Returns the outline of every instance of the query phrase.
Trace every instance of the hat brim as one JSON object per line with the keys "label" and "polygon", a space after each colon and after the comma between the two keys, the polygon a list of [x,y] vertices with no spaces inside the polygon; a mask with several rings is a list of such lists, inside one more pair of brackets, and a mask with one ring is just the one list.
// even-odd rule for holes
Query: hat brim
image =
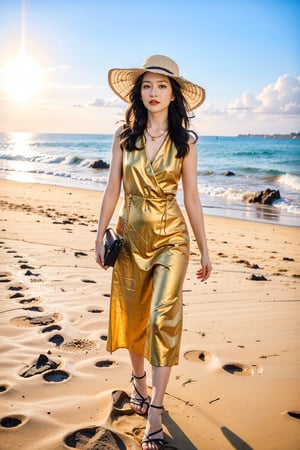
{"label": "hat brim", "polygon": [[[148,72],[166,74],[165,71],[157,69],[153,70],[139,68],[125,69],[121,69],[115,68],[108,71],[108,82],[110,87],[116,95],[124,101],[130,104],[130,93],[134,85],[137,78],[144,73]],[[197,108],[205,101],[205,91],[202,87],[190,82],[182,77],[171,75],[167,75],[177,81],[181,88],[182,94],[191,111]]]}

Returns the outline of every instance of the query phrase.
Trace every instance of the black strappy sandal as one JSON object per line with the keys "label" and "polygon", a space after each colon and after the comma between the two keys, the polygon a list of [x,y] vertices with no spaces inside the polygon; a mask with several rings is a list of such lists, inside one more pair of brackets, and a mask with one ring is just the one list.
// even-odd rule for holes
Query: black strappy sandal
{"label": "black strappy sandal", "polygon": [[[157,448],[157,450],[161,450],[165,448],[166,441],[164,439],[160,438],[152,438],[157,434],[163,432],[163,430],[161,427],[160,429],[149,434],[145,433],[143,439],[141,443],[141,445],[146,444],[154,444]],[[158,406],[151,404],[149,405],[151,406],[149,407],[158,409],[162,410],[165,408],[162,406]]]}
{"label": "black strappy sandal", "polygon": [[130,381],[132,384],[139,398],[133,397],[130,398],[130,404],[138,406],[142,411],[143,408],[145,404],[147,409],[143,412],[136,411],[134,408],[132,408],[135,412],[136,413],[140,415],[146,415],[150,406],[150,403],[151,399],[149,395],[145,398],[141,395],[137,388],[135,384],[135,379],[139,380],[145,378],[146,374],[144,371],[144,375],[140,377],[136,376],[132,371],[132,377]]}

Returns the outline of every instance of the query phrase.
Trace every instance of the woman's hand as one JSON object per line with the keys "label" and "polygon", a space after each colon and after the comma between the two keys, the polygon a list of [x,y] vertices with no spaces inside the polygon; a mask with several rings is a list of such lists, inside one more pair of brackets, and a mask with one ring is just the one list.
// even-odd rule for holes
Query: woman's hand
{"label": "woman's hand", "polygon": [[202,282],[206,281],[209,277],[211,273],[212,269],[212,266],[210,260],[208,256],[203,256],[201,259],[201,267],[196,273],[197,278],[201,280],[201,282]]}
{"label": "woman's hand", "polygon": [[110,267],[108,266],[104,266],[104,260],[105,246],[102,244],[104,243],[98,242],[96,240],[95,247],[95,255],[96,263],[100,265],[104,270],[106,270]]}

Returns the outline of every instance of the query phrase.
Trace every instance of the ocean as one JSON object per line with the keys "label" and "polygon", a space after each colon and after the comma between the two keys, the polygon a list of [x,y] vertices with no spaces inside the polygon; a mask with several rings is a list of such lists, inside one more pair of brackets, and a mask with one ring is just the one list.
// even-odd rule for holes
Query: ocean
{"label": "ocean", "polygon": [[[197,144],[198,154],[198,186],[203,207],[206,214],[294,226],[300,226],[300,140],[292,139],[244,136],[240,137],[212,137],[200,136]],[[0,178],[19,181],[59,185],[104,191],[108,177],[108,169],[94,169],[89,167],[92,162],[101,159],[105,162],[110,163],[112,135],[82,134],[43,134],[21,133],[0,133]],[[280,191],[281,198],[269,206],[248,202],[249,197],[255,193],[268,188]],[[183,205],[181,185],[179,186],[178,201]],[[225,172],[231,172],[235,175],[225,176]]]}

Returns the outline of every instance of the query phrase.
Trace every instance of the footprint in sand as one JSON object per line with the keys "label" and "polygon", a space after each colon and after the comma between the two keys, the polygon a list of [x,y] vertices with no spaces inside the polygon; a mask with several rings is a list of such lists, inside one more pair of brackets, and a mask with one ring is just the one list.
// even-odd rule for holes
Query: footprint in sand
{"label": "footprint in sand", "polygon": [[74,252],[75,257],[86,256],[88,256],[88,254],[84,252],[79,251],[75,251],[77,252]]}
{"label": "footprint in sand", "polygon": [[54,361],[49,359],[46,355],[42,354],[41,354],[35,362],[27,369],[19,373],[21,377],[28,378],[43,373],[50,370],[56,369],[59,367],[59,363],[57,363]]}
{"label": "footprint in sand", "polygon": [[62,345],[61,344],[65,341],[64,340],[63,336],[59,335],[60,334],[55,334],[55,335],[50,338],[49,338],[48,342],[53,343],[58,347]]}
{"label": "footprint in sand", "polygon": [[93,313],[97,313],[99,314],[104,312],[104,310],[102,309],[100,309],[96,307],[89,307],[88,310],[88,312]]}
{"label": "footprint in sand", "polygon": [[230,374],[241,376],[249,376],[260,375],[263,371],[263,370],[260,366],[256,365],[248,365],[236,363],[232,363],[228,364],[225,364],[222,368],[224,371]]}
{"label": "footprint in sand", "polygon": [[10,286],[8,289],[8,290],[15,291],[20,291],[25,289],[23,285],[12,285],[14,286]]}
{"label": "footprint in sand", "polygon": [[56,330],[60,331],[63,328],[59,325],[51,325],[47,327],[42,330],[42,333],[50,332]]}
{"label": "footprint in sand", "polygon": [[20,298],[24,297],[24,294],[20,293],[21,292],[16,292],[16,293],[10,296],[9,298],[12,299]]}
{"label": "footprint in sand", "polygon": [[43,375],[44,380],[48,382],[61,382],[67,380],[70,376],[68,373],[62,370],[55,370],[48,372]]}
{"label": "footprint in sand", "polygon": [[21,265],[20,263],[20,268],[24,270],[27,269],[32,270],[30,269],[34,269],[35,268],[27,264],[22,263]]}
{"label": "footprint in sand", "polygon": [[[236,363],[229,363],[222,366],[222,369],[226,372],[233,375],[246,376],[250,376],[259,375],[264,371],[261,367],[257,365],[248,365]],[[217,360],[216,356],[212,353],[204,351],[199,351],[193,350],[195,351],[189,351],[184,354],[184,356],[188,361],[195,362],[203,364],[207,364]]]}
{"label": "footprint in sand", "polygon": [[32,270],[27,270],[24,275],[27,276],[37,277],[41,275],[38,273],[34,273],[30,271]]}
{"label": "footprint in sand", "polygon": [[43,326],[53,324],[61,320],[61,316],[57,313],[56,313],[49,315],[45,316],[33,317],[22,316],[13,318],[10,322],[14,325],[21,328],[25,328],[39,326]]}
{"label": "footprint in sand", "polygon": [[42,307],[34,306],[29,306],[31,307],[23,308],[25,311],[40,312],[44,312],[44,309]]}
{"label": "footprint in sand", "polygon": [[[30,304],[34,305],[39,304],[41,300],[38,298],[32,297],[34,298],[24,299],[19,301],[19,303],[23,305]],[[10,298],[12,298],[11,296]]]}
{"label": "footprint in sand", "polygon": [[130,398],[128,394],[124,391],[122,390],[114,390],[112,393],[113,406],[111,414],[112,416],[119,415],[131,415],[135,414],[135,412],[132,408],[130,402]]}
{"label": "footprint in sand", "polygon": [[[127,421],[126,416],[130,416],[135,414],[130,404],[130,398],[126,392],[121,390],[113,390],[112,396],[111,421],[107,421],[111,427],[116,420],[118,424],[118,432],[115,432],[103,426],[93,426],[81,429],[78,430],[66,436],[64,442],[67,447],[76,448],[95,448],[111,450],[125,450],[130,447],[132,450],[140,448],[138,441],[140,438],[137,439],[134,432],[130,433],[126,431],[125,435],[121,431],[130,428],[126,422],[126,426],[120,426],[120,421]],[[139,427],[139,432],[144,431],[144,427]]]}
{"label": "footprint in sand", "polygon": [[105,360],[101,360],[103,361],[99,361],[94,365],[98,368],[106,368],[114,366],[118,365],[117,364],[115,361]]}
{"label": "footprint in sand", "polygon": [[7,276],[11,276],[12,274],[9,272],[0,272],[0,278],[7,277]]}
{"label": "footprint in sand", "polygon": [[184,354],[185,359],[189,360],[188,361],[200,363],[210,363],[214,358],[215,360],[215,355],[212,353],[205,351],[201,351],[195,350],[193,351],[189,351],[185,353]]}
{"label": "footprint in sand", "polygon": [[15,428],[24,424],[28,419],[26,416],[20,415],[13,415],[15,416],[10,416],[2,418],[0,421],[0,426],[3,428]]}
{"label": "footprint in sand", "polygon": [[81,339],[77,338],[79,339],[74,339],[63,343],[60,347],[63,350],[69,352],[86,352],[97,349],[99,348],[99,344],[96,341],[84,339]]}
{"label": "footprint in sand", "polygon": [[126,450],[126,446],[119,436],[110,430],[104,427],[100,426],[91,426],[91,427],[80,429],[69,435],[64,439],[66,446],[70,448],[90,448],[89,442],[92,441],[93,448],[106,448],[110,450]]}
{"label": "footprint in sand", "polygon": [[8,392],[6,391],[10,388],[9,387],[8,385],[0,385],[0,394],[6,392]]}
{"label": "footprint in sand", "polygon": [[11,273],[7,272],[3,272],[1,273],[0,274],[0,283],[8,283],[12,281],[10,278],[12,276]]}
{"label": "footprint in sand", "polygon": [[286,412],[287,415],[292,418],[298,420],[300,419],[300,412],[298,411],[290,411]]}

